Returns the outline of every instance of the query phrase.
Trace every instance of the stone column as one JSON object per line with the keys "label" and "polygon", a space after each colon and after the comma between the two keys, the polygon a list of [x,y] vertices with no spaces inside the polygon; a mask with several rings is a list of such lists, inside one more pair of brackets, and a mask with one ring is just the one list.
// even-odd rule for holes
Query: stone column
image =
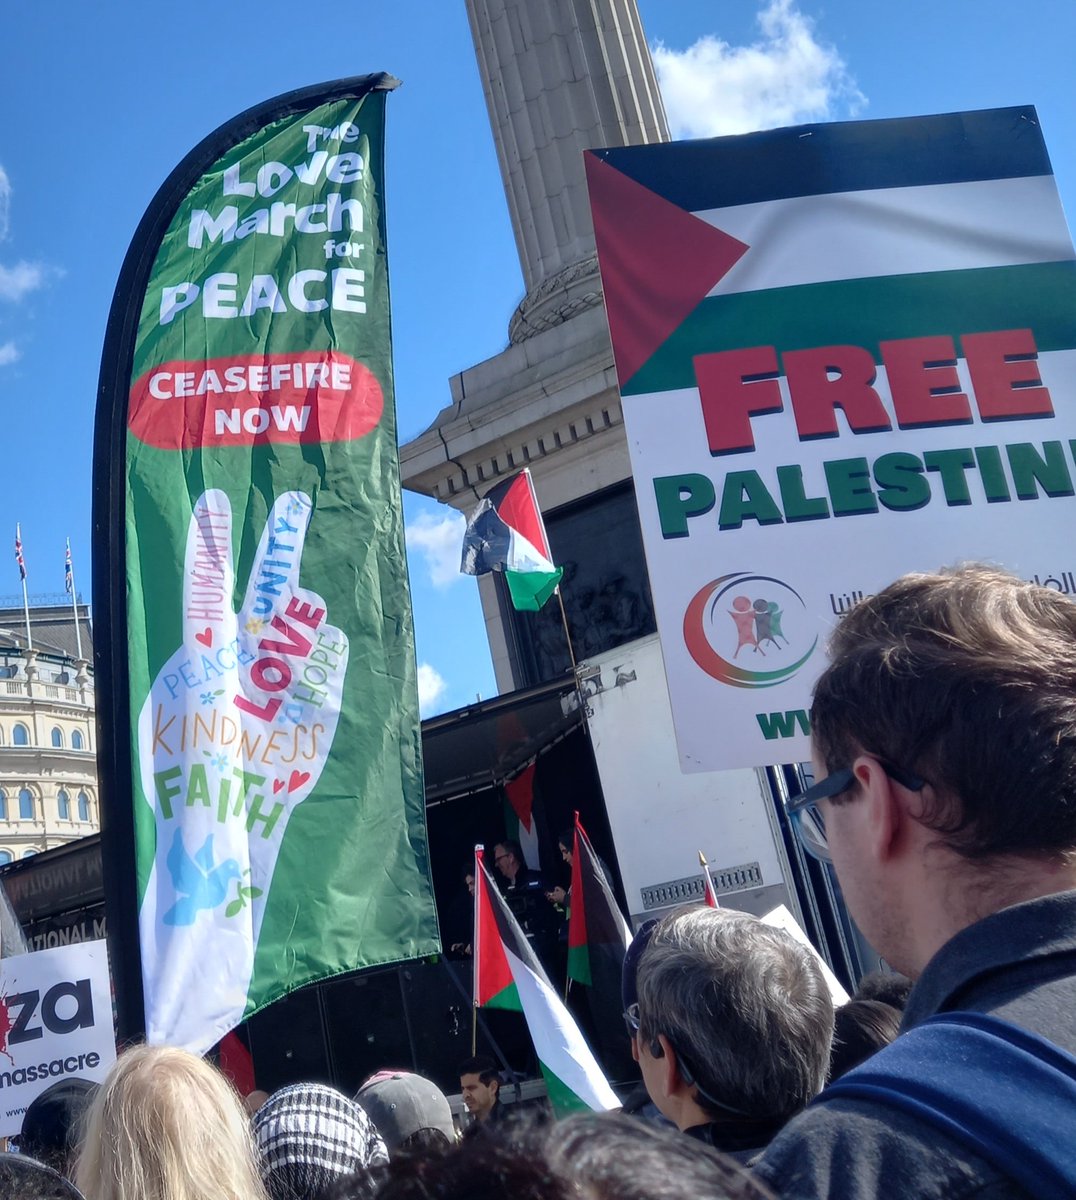
{"label": "stone column", "polygon": [[601,302],[582,158],[584,149],[668,140],[668,129],[651,59],[635,0],[467,0],[468,14],[527,293],[510,322],[510,340],[515,344]]}

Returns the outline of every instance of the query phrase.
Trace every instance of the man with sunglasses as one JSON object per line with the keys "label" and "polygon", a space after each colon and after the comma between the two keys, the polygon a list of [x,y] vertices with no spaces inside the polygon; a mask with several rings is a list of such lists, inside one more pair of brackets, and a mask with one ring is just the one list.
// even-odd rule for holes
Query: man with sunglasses
{"label": "man with sunglasses", "polygon": [[1076,1121],[1059,1097],[1071,1092],[1076,1036],[1076,606],[1068,597],[986,566],[971,565],[934,575],[908,575],[850,610],[832,636],[829,665],[816,685],[811,716],[815,785],[787,806],[805,849],[834,866],[848,907],[865,936],[893,967],[916,980],[897,1041],[829,1089],[777,1137],[756,1170],[779,1194],[800,1197],[1019,1197],[1073,1193],[1046,1187],[1075,1139],[1041,1133],[1054,1121]]}
{"label": "man with sunglasses", "polygon": [[825,1080],[833,1028],[833,1006],[824,978],[812,955],[784,933],[743,912],[700,907],[674,912],[648,931],[646,947],[630,956],[636,1002],[628,1004],[624,1015],[648,1094],[660,1112],[686,1134],[744,1161],[754,1157],[789,1119],[819,1091]]}

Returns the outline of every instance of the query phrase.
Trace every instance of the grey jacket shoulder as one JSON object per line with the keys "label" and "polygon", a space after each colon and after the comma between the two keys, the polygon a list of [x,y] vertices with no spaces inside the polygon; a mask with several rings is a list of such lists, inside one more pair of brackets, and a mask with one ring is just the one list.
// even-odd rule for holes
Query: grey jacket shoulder
{"label": "grey jacket shoulder", "polygon": [[1034,1200],[1026,1193],[1000,1177],[988,1163],[972,1155],[936,1130],[907,1115],[858,1101],[835,1100],[803,1112],[781,1132],[755,1166],[755,1173],[784,1200],[883,1200],[890,1197],[929,1200]]}

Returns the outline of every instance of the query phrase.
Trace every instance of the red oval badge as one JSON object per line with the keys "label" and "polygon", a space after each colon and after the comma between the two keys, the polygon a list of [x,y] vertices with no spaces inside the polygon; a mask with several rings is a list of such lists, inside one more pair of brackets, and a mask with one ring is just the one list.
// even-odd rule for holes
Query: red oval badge
{"label": "red oval badge", "polygon": [[143,374],[132,387],[128,418],[129,430],[144,443],[162,449],[195,449],[207,446],[234,446],[267,443],[326,443],[359,439],[371,431],[382,417],[384,399],[381,385],[369,368],[337,350],[166,362]]}

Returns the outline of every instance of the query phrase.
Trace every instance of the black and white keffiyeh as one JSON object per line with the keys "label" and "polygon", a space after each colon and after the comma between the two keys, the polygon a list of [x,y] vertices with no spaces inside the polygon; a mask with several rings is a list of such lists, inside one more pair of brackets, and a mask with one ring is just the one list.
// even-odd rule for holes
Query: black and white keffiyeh
{"label": "black and white keffiyeh", "polygon": [[370,1119],[361,1108],[335,1089],[319,1084],[295,1084],[276,1091],[254,1116],[254,1135],[260,1153],[262,1176],[272,1200],[315,1200],[338,1179],[370,1166],[389,1161],[385,1145]]}

